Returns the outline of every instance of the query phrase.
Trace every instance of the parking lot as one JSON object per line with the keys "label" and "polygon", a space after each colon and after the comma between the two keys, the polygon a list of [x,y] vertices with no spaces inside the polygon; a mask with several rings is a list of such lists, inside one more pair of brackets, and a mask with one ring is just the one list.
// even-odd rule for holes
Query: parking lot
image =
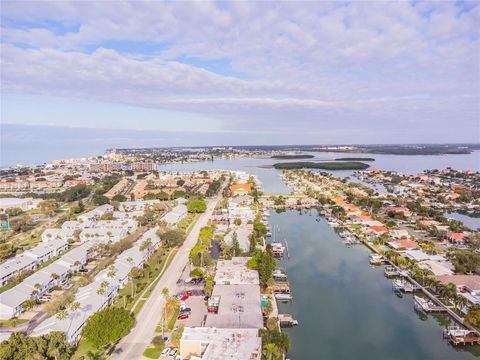
{"label": "parking lot", "polygon": [[188,327],[196,327],[203,326],[206,318],[207,313],[207,308],[204,299],[204,295],[200,296],[192,296],[188,298],[185,302],[186,306],[187,307],[191,308],[191,313],[188,319],[184,320],[177,320],[177,326],[181,324]]}

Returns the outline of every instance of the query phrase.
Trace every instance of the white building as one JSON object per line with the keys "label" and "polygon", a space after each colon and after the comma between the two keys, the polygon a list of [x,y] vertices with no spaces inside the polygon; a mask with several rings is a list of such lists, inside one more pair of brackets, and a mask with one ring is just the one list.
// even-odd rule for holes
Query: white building
{"label": "white building", "polygon": [[169,225],[177,225],[187,214],[187,208],[185,205],[181,204],[179,205],[178,205],[165,215],[162,219],[164,221]]}
{"label": "white building", "polygon": [[101,242],[105,243],[110,242],[116,242],[124,238],[127,234],[127,229],[102,229],[88,228],[90,229],[85,229],[81,232],[79,237],[82,242],[88,241]]}
{"label": "white building", "polygon": [[54,240],[62,240],[66,241],[71,240],[75,240],[75,230],[71,229],[58,229],[55,228],[51,229],[47,229],[42,233],[41,237],[43,242],[48,242]]}

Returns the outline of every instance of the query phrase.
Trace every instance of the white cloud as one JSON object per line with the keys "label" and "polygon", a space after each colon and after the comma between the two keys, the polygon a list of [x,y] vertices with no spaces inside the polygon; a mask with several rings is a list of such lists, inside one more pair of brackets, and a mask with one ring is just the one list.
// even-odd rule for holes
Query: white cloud
{"label": "white cloud", "polygon": [[[350,121],[405,121],[405,117],[415,117],[428,124],[460,114],[468,125],[479,119],[479,36],[480,7],[476,3],[432,2],[409,3],[405,2],[304,2],[223,2],[116,2],[114,7],[111,2],[4,2],[2,18],[8,20],[2,31],[2,90],[80,98],[211,114],[215,116],[261,116],[265,123],[276,120],[281,127],[286,112],[295,111],[298,118],[329,119],[342,116]],[[138,48],[130,53],[112,41],[138,42]],[[155,44],[159,50],[155,53],[142,53],[142,45]],[[216,68],[214,60],[230,65],[233,71]],[[34,48],[20,48],[15,44],[28,44]],[[208,71],[199,64],[212,64]],[[29,26],[15,26],[21,22],[28,22]],[[234,76],[238,72],[246,76]]]}

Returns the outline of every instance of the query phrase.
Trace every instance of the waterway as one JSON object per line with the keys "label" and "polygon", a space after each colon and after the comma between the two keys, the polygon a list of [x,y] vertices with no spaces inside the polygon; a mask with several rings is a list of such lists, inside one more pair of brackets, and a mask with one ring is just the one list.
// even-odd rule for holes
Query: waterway
{"label": "waterway", "polygon": [[480,218],[476,217],[473,217],[459,213],[455,212],[447,212],[443,214],[445,217],[456,220],[461,221],[464,225],[473,230],[477,230],[480,229]]}
{"label": "waterway", "polygon": [[288,274],[294,301],[288,304],[280,303],[280,312],[292,314],[299,322],[299,326],[286,330],[290,337],[292,346],[289,356],[292,360],[306,359],[339,360],[344,359],[395,360],[416,359],[420,360],[463,359],[470,359],[475,357],[473,353],[452,347],[442,339],[442,328],[450,322],[447,316],[420,316],[414,311],[413,300],[411,294],[399,299],[391,290],[391,281],[384,277],[383,268],[370,266],[368,260],[369,250],[363,246],[347,248],[338,236],[323,218],[318,218],[316,211],[311,210],[300,215],[298,211],[290,211],[279,213],[271,212],[270,224],[280,229],[276,237],[277,242],[287,240],[291,257],[281,261],[279,265],[285,268]]}
{"label": "waterway", "polygon": [[[295,211],[289,211],[278,214],[273,211],[270,220],[271,224],[280,228],[277,240],[287,239],[291,257],[280,264],[287,270],[294,299],[292,303],[279,305],[282,312],[291,314],[301,323],[298,327],[286,330],[290,334],[292,347],[289,356],[292,360],[315,359],[329,360],[356,359],[383,360],[387,359],[452,360],[474,358],[474,350],[480,355],[480,349],[467,347],[468,351],[450,346],[442,337],[442,330],[450,321],[447,316],[420,316],[414,311],[412,295],[406,295],[401,299],[392,293],[390,280],[384,278],[382,267],[372,268],[368,262],[369,250],[362,246],[346,248],[338,236],[323,218],[319,218],[313,210],[302,215]],[[277,161],[269,158],[237,158],[194,163],[161,165],[159,171],[190,171],[208,169],[222,169],[246,171],[258,177],[267,193],[289,193],[290,189],[281,180],[281,171],[264,167]],[[453,167],[457,169],[471,169],[480,170],[479,152],[467,155],[413,156],[371,155],[377,160],[370,165],[377,168],[415,174],[427,169]],[[359,154],[312,153],[317,161]],[[340,176],[349,176],[353,172],[334,172]]]}
{"label": "waterway", "polygon": [[[345,157],[355,157],[364,156],[373,158],[376,160],[368,163],[371,167],[386,170],[394,170],[400,173],[409,174],[417,174],[425,170],[432,169],[443,169],[450,167],[460,170],[465,170],[469,169],[473,170],[480,171],[480,151],[475,151],[470,154],[460,155],[418,155],[412,156],[350,153],[314,152],[306,153],[315,157],[306,161],[331,161],[336,158]],[[257,176],[262,183],[264,192],[278,194],[285,194],[291,191],[281,180],[281,170],[276,170],[272,168],[265,168],[277,162],[284,162],[289,160],[282,160],[267,158],[233,158],[231,159],[216,159],[212,161],[206,161],[190,163],[175,163],[162,165],[158,166],[160,171],[196,171],[214,169],[239,170],[244,171]],[[354,171],[335,171],[331,174],[341,177],[351,176]]]}

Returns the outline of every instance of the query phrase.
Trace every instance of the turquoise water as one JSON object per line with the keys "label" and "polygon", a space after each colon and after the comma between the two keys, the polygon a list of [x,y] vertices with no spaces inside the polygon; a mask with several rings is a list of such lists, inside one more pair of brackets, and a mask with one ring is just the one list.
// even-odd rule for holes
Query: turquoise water
{"label": "turquoise water", "polygon": [[414,359],[429,360],[452,359],[474,359],[474,354],[454,348],[442,339],[442,329],[450,320],[445,316],[420,316],[414,311],[412,295],[406,295],[400,299],[391,291],[391,281],[385,278],[381,267],[372,268],[368,262],[369,251],[363,246],[347,248],[322,217],[318,222],[315,210],[301,215],[296,211],[288,211],[280,214],[271,213],[270,224],[281,228],[276,240],[287,239],[291,258],[282,260],[281,265],[288,273],[293,300],[290,304],[279,303],[281,312],[292,314],[299,322],[300,326],[286,330],[291,337],[292,347],[289,357],[293,360],[306,359],[339,360],[343,359],[398,360]]}

